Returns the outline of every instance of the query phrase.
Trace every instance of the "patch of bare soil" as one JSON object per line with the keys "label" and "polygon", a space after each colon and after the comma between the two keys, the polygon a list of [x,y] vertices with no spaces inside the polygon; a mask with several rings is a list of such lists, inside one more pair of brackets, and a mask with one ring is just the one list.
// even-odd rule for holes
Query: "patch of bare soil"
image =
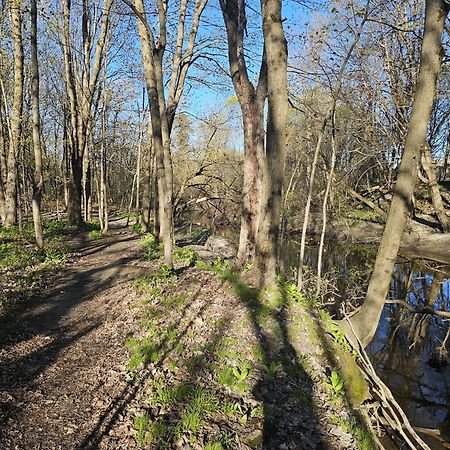
{"label": "patch of bare soil", "polygon": [[54,287],[42,297],[17,306],[0,319],[0,449],[65,449],[78,448],[107,412],[113,400],[127,385],[124,375],[124,365],[127,355],[123,345],[126,333],[126,323],[129,317],[127,304],[133,299],[132,280],[146,271],[145,262],[141,260],[138,237],[119,224],[112,227],[111,236],[96,240],[86,240],[78,250],[72,260],[62,272],[54,275],[56,279],[51,283]]}

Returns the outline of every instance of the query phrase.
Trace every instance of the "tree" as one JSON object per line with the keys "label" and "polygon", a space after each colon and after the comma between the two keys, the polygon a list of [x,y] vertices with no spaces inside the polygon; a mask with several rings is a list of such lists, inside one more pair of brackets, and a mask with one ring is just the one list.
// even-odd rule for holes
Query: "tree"
{"label": "tree", "polygon": [[43,248],[42,220],[41,217],[41,201],[43,184],[42,169],[41,125],[40,120],[39,101],[39,76],[37,32],[37,0],[31,0],[31,55],[32,77],[31,93],[32,99],[33,144],[35,163],[35,172],[34,176],[32,204],[36,244],[39,248]]}
{"label": "tree", "polygon": [[167,27],[168,5],[166,0],[157,0],[158,34],[156,41],[152,29],[148,21],[143,0],[135,0],[134,4],[127,0],[123,1],[131,8],[137,17],[143,64],[149,100],[153,149],[155,154],[156,166],[157,190],[159,208],[158,212],[161,236],[164,244],[164,256],[165,262],[169,267],[173,266],[172,254],[173,240],[173,173],[170,137],[177,108],[181,99],[188,70],[193,61],[194,51],[200,19],[208,0],[196,0],[194,6],[191,25],[185,46],[186,24],[186,16],[188,5],[188,0],[181,1],[178,17],[177,35],[174,53],[171,65],[167,102],[165,96],[164,72],[163,63],[167,42]]}
{"label": "tree", "polygon": [[264,112],[264,106],[267,95],[267,69],[266,54],[263,50],[259,73],[258,82],[255,87],[250,80],[246,64],[244,49],[244,37],[246,30],[246,12],[244,0],[219,0],[227,32],[228,46],[228,55],[231,79],[242,111],[242,121],[244,136],[244,173],[242,199],[242,214],[237,262],[243,267],[247,263],[252,263],[256,255],[256,250],[259,219],[260,201],[260,188],[262,165],[262,161],[265,149]]}
{"label": "tree", "polygon": [[443,52],[441,38],[444,25],[450,6],[443,0],[427,0],[425,23],[419,70],[413,105],[404,147],[403,155],[399,168],[398,175],[387,220],[363,306],[351,319],[354,330],[363,344],[367,345],[375,334],[393,274],[395,263],[406,223],[412,209],[412,202],[417,174],[417,168],[422,148],[425,143],[426,135],[436,89],[436,84],[440,69]]}
{"label": "tree", "polygon": [[17,160],[21,144],[23,114],[24,80],[24,57],[22,37],[22,25],[21,0],[9,0],[8,4],[10,15],[11,33],[14,49],[14,84],[13,105],[11,113],[10,125],[9,148],[7,163],[6,185],[5,194],[5,219],[3,225],[7,227],[15,224],[17,219],[17,179],[18,175]]}
{"label": "tree", "polygon": [[286,148],[286,131],[288,104],[287,83],[287,46],[282,23],[282,0],[261,0],[263,23],[264,51],[266,56],[268,104],[266,140],[266,150],[263,165],[260,204],[261,211],[258,229],[257,263],[259,267],[260,280],[259,285],[263,287],[274,286],[277,266],[279,234],[281,211],[281,197],[285,166]]}
{"label": "tree", "polygon": [[[91,15],[89,2],[84,0],[82,6],[82,48],[74,51],[75,45],[71,37],[71,0],[63,0],[63,47],[66,91],[68,103],[67,125],[67,153],[66,157],[68,168],[68,219],[71,224],[79,227],[82,223],[82,197],[84,208],[84,217],[87,221],[89,214],[90,192],[90,173],[89,150],[92,145],[92,125],[94,113],[93,108],[98,106],[98,102],[95,102],[97,92],[99,88],[99,76],[106,49],[106,39],[110,24],[110,16],[113,0],[105,0],[102,5],[102,11],[99,22],[94,25]],[[78,54],[82,55],[81,59],[75,58]],[[98,10],[94,17],[98,17]],[[80,71],[74,71],[78,67]]]}

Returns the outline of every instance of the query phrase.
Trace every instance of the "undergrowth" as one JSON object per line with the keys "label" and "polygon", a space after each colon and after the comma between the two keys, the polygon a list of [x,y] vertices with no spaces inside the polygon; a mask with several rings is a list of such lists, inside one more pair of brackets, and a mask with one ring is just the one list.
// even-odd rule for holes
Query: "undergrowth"
{"label": "undergrowth", "polygon": [[40,249],[35,246],[34,228],[32,222],[25,222],[21,231],[17,226],[5,228],[0,226],[0,284],[2,288],[0,292],[0,303],[5,305],[11,300],[18,300],[31,295],[38,290],[44,287],[45,283],[44,277],[49,272],[60,266],[68,260],[68,248],[64,241],[64,237],[74,231],[66,222],[52,220],[43,222],[44,248]]}

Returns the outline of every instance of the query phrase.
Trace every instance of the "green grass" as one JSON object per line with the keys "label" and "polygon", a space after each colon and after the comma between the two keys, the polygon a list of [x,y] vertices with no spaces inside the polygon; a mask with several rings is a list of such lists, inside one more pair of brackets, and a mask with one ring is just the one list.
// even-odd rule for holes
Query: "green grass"
{"label": "green grass", "polygon": [[156,347],[150,337],[138,339],[132,337],[127,340],[125,344],[130,351],[130,358],[127,366],[130,371],[134,371],[142,365],[148,364],[152,362],[159,362],[160,356]]}
{"label": "green grass", "polygon": [[146,414],[142,414],[144,415],[139,415],[134,418],[134,426],[136,434],[135,435],[136,444],[139,446],[143,446],[147,443],[146,434],[149,429],[150,425],[150,417]]}
{"label": "green grass", "polygon": [[333,415],[332,420],[333,423],[340,426],[354,437],[357,442],[358,448],[360,450],[374,450],[377,448],[369,432],[360,424],[356,418],[348,419],[350,420],[344,419],[337,415]]}
{"label": "green grass", "polygon": [[223,450],[223,447],[221,443],[219,442],[207,442],[204,447],[204,450]]}
{"label": "green grass", "polygon": [[139,223],[133,223],[129,228],[133,231],[138,234],[141,234],[143,231],[142,225]]}
{"label": "green grass", "polygon": [[176,261],[180,262],[187,265],[194,265],[197,261],[197,255],[194,250],[184,247],[181,248],[177,247],[174,249],[173,256],[173,260]]}
{"label": "green grass", "polygon": [[147,233],[142,236],[140,243],[143,248],[147,258],[150,260],[154,260],[159,258],[164,250],[163,243],[158,243],[152,233]]}

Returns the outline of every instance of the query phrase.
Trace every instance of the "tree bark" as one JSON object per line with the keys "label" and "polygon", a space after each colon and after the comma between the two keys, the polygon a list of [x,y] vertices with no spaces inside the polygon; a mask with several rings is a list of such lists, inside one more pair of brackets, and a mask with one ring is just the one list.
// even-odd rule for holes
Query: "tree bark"
{"label": "tree bark", "polygon": [[285,167],[286,147],[286,130],[288,106],[287,79],[287,44],[283,29],[281,12],[282,6],[282,0],[261,0],[263,23],[264,47],[267,64],[267,85],[268,99],[266,149],[266,155],[264,159],[260,201],[260,217],[257,240],[257,262],[260,279],[259,286],[264,288],[276,285],[276,276],[281,209],[281,195]]}
{"label": "tree bark", "polygon": [[331,190],[331,184],[334,177],[334,171],[335,167],[337,150],[336,145],[336,114],[334,110],[331,120],[331,147],[332,151],[330,169],[328,175],[326,187],[322,205],[322,226],[318,251],[317,268],[317,277],[316,290],[315,294],[318,299],[321,290],[322,274],[322,264],[324,244],[327,221],[327,209],[328,201]]}
{"label": "tree bark", "polygon": [[42,168],[41,124],[39,106],[40,108],[39,89],[39,74],[38,55],[37,50],[38,46],[37,39],[37,0],[31,0],[31,55],[32,77],[31,87],[32,105],[32,115],[33,129],[32,133],[35,163],[35,169],[33,187],[32,206],[34,227],[35,231],[36,244],[38,248],[43,248],[43,239],[41,209],[41,202],[43,185]]}
{"label": "tree bark", "polygon": [[150,107],[153,135],[153,142],[156,158],[156,165],[158,185],[160,229],[161,235],[164,245],[164,263],[173,268],[172,251],[173,242],[172,238],[171,191],[167,183],[165,165],[165,151],[163,139],[163,129],[161,117],[160,96],[158,90],[158,86],[156,70],[156,62],[154,56],[154,37],[146,19],[144,7],[142,0],[135,0],[134,10],[138,18],[138,29],[141,41],[141,49]]}
{"label": "tree bark", "polygon": [[107,196],[107,184],[106,180],[107,168],[106,134],[107,108],[106,83],[106,71],[107,65],[106,63],[107,59],[105,54],[105,57],[103,67],[103,90],[101,124],[101,144],[100,167],[100,204],[99,206],[102,212],[103,223],[102,230],[103,233],[107,233],[109,228],[109,220]]}
{"label": "tree bark", "polygon": [[427,130],[436,90],[436,83],[440,70],[443,53],[441,40],[443,28],[449,7],[444,0],[427,0],[426,5],[426,12],[424,33],[421,51],[420,65],[413,106],[406,137],[403,155],[386,224],[363,306],[351,319],[355,332],[363,344],[367,345],[372,339],[375,334],[384,305],[391,281],[398,252],[406,223],[412,208],[412,201],[417,175],[417,166],[420,156],[421,149],[425,142]]}
{"label": "tree bark", "polygon": [[68,115],[71,120],[67,120],[67,128],[66,157],[68,173],[67,180],[67,213],[69,225],[70,224],[79,228],[82,224],[81,201],[82,159],[79,152],[78,131],[78,105],[73,67],[74,64],[71,50],[70,33],[71,7],[71,0],[64,0],[63,7],[63,44],[65,81],[69,107],[69,111]]}
{"label": "tree bark", "polygon": [[11,114],[11,130],[10,143],[7,162],[7,171],[5,195],[5,211],[6,215],[4,223],[5,227],[11,226],[15,224],[17,219],[17,198],[18,192],[17,188],[18,182],[17,176],[18,172],[17,167],[17,160],[19,153],[21,142],[23,105],[24,87],[24,58],[22,36],[22,25],[21,0],[9,0],[10,19],[14,53],[14,80],[13,103]]}
{"label": "tree bark", "polygon": [[152,137],[151,120],[149,119],[147,135],[148,135],[148,143],[146,151],[144,160],[145,166],[143,182],[142,212],[142,226],[144,233],[150,230],[151,203],[152,193],[153,156],[152,145]]}
{"label": "tree bark", "polygon": [[267,76],[266,53],[263,51],[258,83],[256,87],[250,81],[245,61],[244,48],[244,38],[246,22],[245,2],[241,0],[221,0],[220,4],[227,32],[228,48],[228,53],[230,72],[235,91],[241,108],[244,134],[244,172],[242,194],[242,214],[237,262],[241,267],[248,263],[252,263],[256,254],[256,250],[260,208],[260,187],[262,164],[264,156],[265,137],[264,128],[264,105],[267,94]]}
{"label": "tree bark", "polygon": [[166,43],[167,27],[167,2],[163,0],[156,0],[158,23],[158,38],[156,43],[153,31],[149,25],[142,0],[135,0],[134,4],[128,0],[123,0],[134,12],[138,20],[138,27],[141,43],[141,49],[151,113],[153,148],[156,160],[156,167],[157,191],[159,207],[159,231],[164,244],[164,254],[165,264],[172,268],[173,264],[172,254],[173,242],[173,173],[170,143],[170,136],[175,113],[182,95],[187,72],[191,64],[201,15],[206,5],[207,0],[196,0],[187,47],[183,53],[183,47],[187,1],[181,0],[177,32],[177,38],[175,54],[172,63],[172,76],[170,81],[167,103],[165,97],[165,87],[163,73],[163,61]]}

